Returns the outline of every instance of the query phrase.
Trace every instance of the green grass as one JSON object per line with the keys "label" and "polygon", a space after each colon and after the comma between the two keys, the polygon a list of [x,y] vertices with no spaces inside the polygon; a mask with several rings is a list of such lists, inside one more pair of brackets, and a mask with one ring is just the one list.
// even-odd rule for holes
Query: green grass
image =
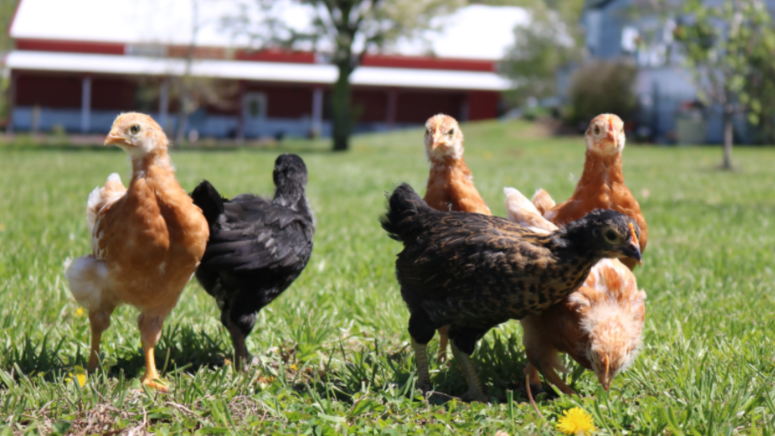
{"label": "green grass", "polygon": [[[393,260],[401,245],[387,238],[377,221],[385,206],[384,193],[403,180],[422,192],[428,173],[419,130],[355,138],[352,152],[332,155],[324,143],[293,143],[275,149],[228,151],[172,151],[179,181],[187,191],[206,177],[227,197],[246,191],[268,194],[272,191],[271,168],[277,154],[288,149],[301,153],[310,171],[308,194],[318,220],[315,249],[307,269],[288,291],[261,313],[247,346],[262,362],[248,374],[236,374],[229,364],[231,345],[213,300],[193,281],[166,323],[156,356],[172,389],[164,394],[137,388],[143,370],[135,308],[118,308],[102,341],[105,370],[89,376],[82,388],[72,376],[88,357],[89,320],[77,311],[63,276],[64,260],[90,253],[84,210],[87,194],[112,172],[128,174],[128,164],[121,151],[0,147],[0,421],[5,433],[88,434],[137,429],[168,435],[179,432],[281,434],[496,434],[553,434],[557,416],[574,405],[591,412],[601,434],[773,434],[775,430],[775,348],[772,342],[775,325],[775,148],[735,149],[737,172],[717,172],[719,148],[666,148],[631,145],[625,150],[625,175],[649,223],[649,244],[642,267],[635,270],[640,285],[648,294],[643,351],[630,371],[616,378],[609,393],[601,390],[590,372],[573,371],[566,377],[583,397],[538,398],[543,420],[526,404],[522,371],[525,361],[518,322],[507,323],[488,333],[474,356],[494,404],[428,403],[412,390],[416,372],[406,330],[408,316],[395,282]],[[505,216],[502,187],[513,186],[528,194],[543,186],[558,200],[570,195],[583,166],[584,148],[581,138],[543,139],[522,123],[465,125],[467,157],[478,188],[496,215]],[[465,392],[465,383],[457,367],[432,366],[435,388],[452,396]]]}

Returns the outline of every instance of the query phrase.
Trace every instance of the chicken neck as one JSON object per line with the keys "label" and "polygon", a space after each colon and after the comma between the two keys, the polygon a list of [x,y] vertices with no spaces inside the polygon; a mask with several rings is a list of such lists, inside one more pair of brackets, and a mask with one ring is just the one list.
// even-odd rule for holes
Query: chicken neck
{"label": "chicken neck", "polygon": [[624,184],[624,178],[622,170],[622,156],[620,152],[615,153],[607,156],[602,156],[594,152],[588,150],[586,154],[585,164],[582,176],[577,186],[577,190],[596,189],[602,185],[612,186],[615,184]]}

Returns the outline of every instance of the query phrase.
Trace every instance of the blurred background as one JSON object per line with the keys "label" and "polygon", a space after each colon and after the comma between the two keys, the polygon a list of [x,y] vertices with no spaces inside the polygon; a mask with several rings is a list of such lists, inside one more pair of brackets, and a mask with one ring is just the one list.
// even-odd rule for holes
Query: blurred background
{"label": "blurred background", "polygon": [[664,144],[775,144],[775,38],[771,18],[775,10],[775,0],[521,0],[505,1],[425,0],[275,0],[0,0],[0,18],[7,29],[0,37],[3,67],[0,119],[6,134],[52,135],[73,142],[94,142],[93,136],[104,134],[119,111],[143,111],[155,117],[178,145],[280,141],[288,137],[331,137],[334,150],[347,150],[351,134],[419,126],[432,114],[443,112],[465,121],[521,117],[538,120],[559,134],[582,133],[592,116],[611,111],[624,118],[630,140]]}

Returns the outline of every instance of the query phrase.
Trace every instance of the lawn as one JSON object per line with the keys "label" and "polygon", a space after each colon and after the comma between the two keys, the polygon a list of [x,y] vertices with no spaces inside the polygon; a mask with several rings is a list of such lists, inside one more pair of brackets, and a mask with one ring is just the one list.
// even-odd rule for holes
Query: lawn
{"label": "lawn", "polygon": [[[428,171],[420,130],[356,137],[350,153],[332,154],[324,143],[290,143],[274,148],[231,151],[175,150],[171,153],[181,185],[188,191],[206,177],[227,197],[246,191],[268,194],[272,191],[271,165],[279,152],[295,151],[305,159],[310,172],[308,195],[318,221],[314,254],[302,276],[277,300],[261,313],[247,347],[260,361],[249,373],[236,373],[230,364],[231,344],[214,301],[193,281],[165,325],[155,356],[171,388],[167,394],[141,389],[137,379],[144,372],[135,308],[119,307],[102,342],[104,370],[86,377],[78,376],[88,357],[89,320],[71,299],[63,273],[65,260],[91,252],[85,219],[86,196],[112,172],[128,175],[127,158],[117,149],[20,148],[0,145],[0,421],[5,433],[109,434],[119,430],[168,434],[196,431],[201,434],[496,434],[554,434],[557,417],[573,406],[590,411],[601,434],[773,434],[775,430],[775,315],[775,148],[736,148],[737,172],[718,172],[721,150],[714,147],[661,147],[628,145],[624,157],[626,182],[639,201],[649,224],[649,245],[636,278],[648,295],[643,350],[630,370],[615,379],[609,392],[602,391],[594,377],[573,364],[566,380],[581,394],[581,398],[538,396],[541,419],[525,399],[520,326],[514,321],[492,330],[479,345],[474,357],[493,404],[426,401],[413,388],[416,372],[406,327],[408,318],[394,275],[394,257],[401,247],[381,230],[377,221],[385,206],[384,193],[403,180],[423,193]],[[479,190],[495,215],[505,216],[502,187],[513,186],[528,194],[543,186],[557,199],[568,198],[583,167],[584,147],[582,138],[545,139],[535,127],[519,123],[465,124],[467,159]],[[438,391],[457,396],[465,391],[465,382],[455,363],[451,366],[432,364],[432,378]]]}

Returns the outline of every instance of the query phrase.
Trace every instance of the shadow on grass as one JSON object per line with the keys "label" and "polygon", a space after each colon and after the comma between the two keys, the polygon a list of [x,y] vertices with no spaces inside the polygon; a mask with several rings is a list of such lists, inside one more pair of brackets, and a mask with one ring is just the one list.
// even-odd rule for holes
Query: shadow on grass
{"label": "shadow on grass", "polygon": [[[378,340],[356,350],[345,350],[343,346],[331,351],[330,360],[337,358],[345,363],[334,368],[325,363],[323,370],[315,371],[306,370],[308,377],[301,377],[297,374],[291,374],[293,388],[301,395],[307,394],[316,399],[334,398],[341,402],[352,403],[356,394],[366,389],[384,397],[385,402],[400,398],[412,398],[417,401],[424,400],[415,386],[416,372],[413,351],[408,345],[394,352],[380,349]],[[512,391],[515,401],[528,402],[523,369],[528,362],[516,337],[505,337],[496,333],[493,339],[480,341],[479,346],[473,357],[480,377],[490,398],[499,403],[507,402],[507,391]],[[457,363],[449,354],[449,361],[440,365],[431,364],[432,380],[434,392],[428,399],[431,404],[443,405],[454,399],[460,400],[459,396],[467,391],[467,385]],[[534,392],[538,404],[548,401],[558,397],[550,387],[545,387],[544,393]],[[435,361],[435,353],[429,353],[429,360]]]}
{"label": "shadow on grass", "polygon": [[[187,326],[181,327],[176,326],[171,329],[165,329],[159,343],[155,348],[156,362],[160,372],[183,371],[194,374],[202,367],[213,369],[223,366],[226,358],[231,358],[231,346],[209,336],[202,331],[198,332]],[[24,376],[41,373],[43,378],[52,382],[63,374],[72,373],[76,365],[85,368],[88,360],[89,350],[78,347],[71,353],[62,351],[67,337],[61,337],[56,344],[52,342],[48,333],[43,339],[37,342],[29,337],[25,337],[19,346],[10,348],[7,355],[2,358],[0,367],[12,373],[15,379]],[[108,367],[108,376],[117,377],[122,373],[129,377],[140,376],[145,372],[145,363],[142,348],[138,346],[135,352],[126,354],[117,358],[110,356],[102,364]]]}

